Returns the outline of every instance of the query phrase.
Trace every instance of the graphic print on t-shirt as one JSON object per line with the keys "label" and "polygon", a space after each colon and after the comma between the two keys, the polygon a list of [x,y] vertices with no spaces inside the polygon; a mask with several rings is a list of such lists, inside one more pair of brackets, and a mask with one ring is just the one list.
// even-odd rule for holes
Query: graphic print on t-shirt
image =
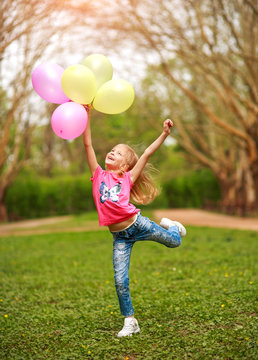
{"label": "graphic print on t-shirt", "polygon": [[118,194],[120,194],[121,190],[121,185],[120,183],[115,185],[109,189],[108,190],[108,186],[102,180],[102,182],[99,189],[101,195],[100,198],[101,203],[105,203],[105,201],[109,199],[113,202],[117,202],[119,199]]}

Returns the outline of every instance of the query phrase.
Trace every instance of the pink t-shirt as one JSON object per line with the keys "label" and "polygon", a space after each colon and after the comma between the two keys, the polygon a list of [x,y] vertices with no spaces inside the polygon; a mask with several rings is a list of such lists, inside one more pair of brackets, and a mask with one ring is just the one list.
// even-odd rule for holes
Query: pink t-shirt
{"label": "pink t-shirt", "polygon": [[110,172],[104,170],[99,166],[98,166],[91,180],[93,184],[93,196],[94,200],[98,213],[100,226],[110,225],[122,222],[127,220],[132,217],[140,211],[140,209],[137,209],[133,204],[129,203],[130,197],[130,191],[133,185],[133,184],[130,178],[130,173],[127,171],[123,177],[119,177],[116,173]]}

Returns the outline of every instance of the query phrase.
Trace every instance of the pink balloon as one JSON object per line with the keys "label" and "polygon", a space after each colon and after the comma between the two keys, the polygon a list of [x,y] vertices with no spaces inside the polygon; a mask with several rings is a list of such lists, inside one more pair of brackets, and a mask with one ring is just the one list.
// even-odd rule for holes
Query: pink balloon
{"label": "pink balloon", "polygon": [[63,139],[73,139],[80,136],[86,128],[88,120],[88,115],[84,107],[77,103],[71,102],[67,102],[57,107],[53,113],[51,119],[51,124],[52,128],[56,135]]}
{"label": "pink balloon", "polygon": [[64,69],[60,66],[56,64],[52,63],[44,63],[39,65],[33,70],[32,75],[32,83],[33,87],[37,94],[47,101],[58,104],[62,104],[70,100],[63,91],[61,84],[61,79]]}

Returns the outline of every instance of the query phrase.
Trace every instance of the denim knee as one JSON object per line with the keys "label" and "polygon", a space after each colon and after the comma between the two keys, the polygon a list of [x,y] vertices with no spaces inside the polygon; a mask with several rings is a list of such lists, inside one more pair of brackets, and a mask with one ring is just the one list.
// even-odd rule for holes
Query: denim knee
{"label": "denim knee", "polygon": [[167,247],[173,248],[178,247],[181,245],[182,239],[181,241],[181,236],[179,232],[179,230],[177,226],[173,226],[168,229],[169,236],[169,240],[170,240],[167,245]]}
{"label": "denim knee", "polygon": [[172,248],[179,247],[180,246],[182,241],[181,238],[181,237],[174,239],[174,243],[170,246],[168,246]]}

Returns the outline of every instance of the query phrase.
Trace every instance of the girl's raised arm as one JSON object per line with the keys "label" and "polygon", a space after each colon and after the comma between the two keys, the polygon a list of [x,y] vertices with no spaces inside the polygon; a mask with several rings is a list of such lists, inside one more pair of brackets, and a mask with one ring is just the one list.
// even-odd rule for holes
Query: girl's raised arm
{"label": "girl's raised arm", "polygon": [[170,133],[170,129],[173,125],[173,122],[169,119],[168,119],[164,121],[163,126],[163,131],[161,135],[147,148],[139,159],[136,164],[130,172],[130,176],[133,184],[137,179],[141,173],[149,159],[152,154],[159,148]]}
{"label": "girl's raised arm", "polygon": [[87,157],[87,159],[92,176],[94,176],[94,174],[98,166],[98,163],[96,157],[95,152],[92,145],[91,133],[90,116],[89,108],[87,107],[85,107],[86,110],[88,114],[88,121],[87,126],[85,130],[83,135],[84,145]]}

